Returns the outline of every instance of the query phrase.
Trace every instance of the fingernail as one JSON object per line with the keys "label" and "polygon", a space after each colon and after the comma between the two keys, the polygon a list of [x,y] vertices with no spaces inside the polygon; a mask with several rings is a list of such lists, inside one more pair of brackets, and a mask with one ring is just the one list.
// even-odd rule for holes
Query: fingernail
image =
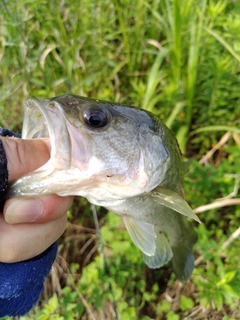
{"label": "fingernail", "polygon": [[33,222],[33,221],[37,220],[38,217],[40,217],[43,211],[43,206],[41,201],[37,199],[26,199],[22,200],[15,200],[7,209],[5,215],[5,221],[10,224],[25,223]]}

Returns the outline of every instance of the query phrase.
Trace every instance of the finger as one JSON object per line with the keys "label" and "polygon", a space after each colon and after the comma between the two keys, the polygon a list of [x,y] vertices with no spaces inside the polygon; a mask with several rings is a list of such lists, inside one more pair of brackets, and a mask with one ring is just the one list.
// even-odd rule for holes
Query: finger
{"label": "finger", "polygon": [[7,159],[7,165],[9,176],[8,182],[12,182],[17,179],[29,172],[34,170],[41,166],[49,160],[50,156],[50,143],[49,138],[33,139],[26,140],[13,137],[1,137],[1,138],[6,155]]}
{"label": "finger", "polygon": [[34,257],[38,255],[44,251],[60,237],[64,231],[66,226],[67,217],[65,215],[58,219],[47,223],[41,224],[23,224],[13,225],[6,223],[2,215],[0,215],[0,262],[10,263],[17,262],[29,259]]}
{"label": "finger", "polygon": [[6,222],[10,224],[29,223],[43,223],[51,221],[58,219],[64,215],[70,207],[73,201],[73,197],[63,197],[55,195],[45,195],[47,196],[29,197],[17,197],[9,199],[5,202],[3,213]]}

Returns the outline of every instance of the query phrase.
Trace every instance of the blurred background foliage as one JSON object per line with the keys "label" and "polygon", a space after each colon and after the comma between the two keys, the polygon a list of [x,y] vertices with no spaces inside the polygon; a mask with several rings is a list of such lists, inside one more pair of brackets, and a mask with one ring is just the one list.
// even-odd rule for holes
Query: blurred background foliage
{"label": "blurred background foliage", "polygon": [[119,102],[144,108],[160,116],[175,133],[184,156],[190,160],[186,174],[186,197],[191,206],[196,209],[203,224],[196,227],[199,239],[195,247],[196,267],[190,280],[183,285],[177,281],[169,265],[157,270],[149,270],[143,263],[141,254],[131,242],[119,218],[100,207],[98,211],[108,268],[106,273],[102,256],[98,251],[98,243],[90,207],[85,199],[77,199],[69,214],[69,227],[60,241],[59,256],[45,285],[45,291],[38,306],[22,319],[145,319],[240,319],[240,297],[239,228],[240,214],[238,186],[239,182],[240,116],[240,2],[236,0],[107,0],[100,1],[86,0],[20,0],[16,1],[1,0],[0,5],[0,126],[21,132],[24,101],[31,96],[46,98],[68,93]]}

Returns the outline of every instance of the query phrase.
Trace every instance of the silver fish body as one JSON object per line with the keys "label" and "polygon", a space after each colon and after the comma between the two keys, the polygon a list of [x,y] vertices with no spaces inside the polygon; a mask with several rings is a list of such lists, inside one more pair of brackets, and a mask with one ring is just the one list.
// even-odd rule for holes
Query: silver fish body
{"label": "silver fish body", "polygon": [[172,259],[173,268],[179,280],[186,281],[191,274],[194,267],[194,259],[192,253],[192,247],[196,240],[196,235],[191,224],[187,221],[184,215],[199,221],[183,199],[183,167],[179,150],[176,140],[172,132],[158,119],[153,115],[140,109],[107,102],[69,95],[65,95],[47,100],[41,100],[31,99],[26,101],[23,128],[23,138],[49,137],[51,144],[51,158],[44,166],[14,182],[10,190],[11,196],[31,196],[41,193],[46,194],[55,193],[63,196],[70,195],[76,195],[86,197],[91,203],[103,206],[121,216],[133,241],[142,251],[146,264],[152,268],[158,268]]}

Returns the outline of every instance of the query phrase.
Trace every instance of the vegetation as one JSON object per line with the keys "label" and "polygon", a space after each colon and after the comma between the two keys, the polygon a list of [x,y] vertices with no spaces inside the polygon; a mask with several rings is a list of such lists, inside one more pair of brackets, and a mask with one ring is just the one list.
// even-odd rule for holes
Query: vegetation
{"label": "vegetation", "polygon": [[21,130],[24,101],[30,96],[51,97],[70,92],[77,95],[81,95],[139,106],[153,112],[164,120],[175,133],[182,151],[186,158],[191,159],[186,175],[186,197],[191,206],[196,209],[203,224],[195,226],[199,239],[195,247],[196,267],[190,280],[183,284],[177,281],[170,265],[157,270],[150,270],[144,265],[141,254],[131,242],[119,217],[98,207],[99,218],[107,263],[107,271],[102,253],[98,253],[98,243],[90,207],[85,199],[77,199],[69,215],[69,227],[60,241],[59,254],[51,275],[46,282],[45,290],[39,305],[20,320],[77,319],[220,319],[240,319],[240,287],[239,236],[240,202],[238,188],[240,172],[239,160],[240,134],[239,64],[240,60],[240,2],[233,0],[115,0],[109,1],[77,0],[23,0],[13,1],[1,0],[0,8],[0,125],[16,131]]}

